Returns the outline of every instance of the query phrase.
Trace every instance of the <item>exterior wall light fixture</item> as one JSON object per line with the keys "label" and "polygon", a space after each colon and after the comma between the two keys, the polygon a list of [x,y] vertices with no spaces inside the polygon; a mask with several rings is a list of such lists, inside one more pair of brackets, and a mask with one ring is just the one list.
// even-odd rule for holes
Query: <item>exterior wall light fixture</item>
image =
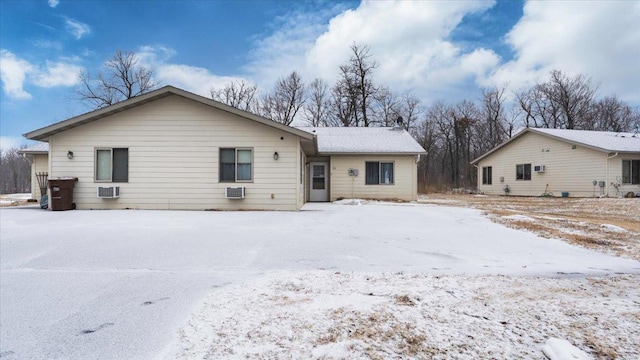
{"label": "exterior wall light fixture", "polygon": [[273,157],[274,160],[278,160],[279,159],[279,155],[278,152],[274,152]]}
{"label": "exterior wall light fixture", "polygon": [[74,155],[74,153],[72,151],[68,151],[67,156],[68,159],[73,159]]}

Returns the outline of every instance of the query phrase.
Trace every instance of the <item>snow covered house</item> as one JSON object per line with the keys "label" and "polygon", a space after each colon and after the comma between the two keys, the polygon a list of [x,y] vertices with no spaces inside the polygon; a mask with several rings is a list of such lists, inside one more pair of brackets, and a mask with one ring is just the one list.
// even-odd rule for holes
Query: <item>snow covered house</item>
{"label": "snow covered house", "polygon": [[49,178],[75,177],[74,202],[77,209],[228,209],[297,210],[307,201],[330,201],[341,197],[390,198],[411,201],[417,198],[417,158],[426,152],[405,130],[393,128],[352,128],[327,129],[290,127],[171,86],[167,86],[146,94],[38,129],[23,135],[28,139],[46,142],[49,146],[47,161]]}
{"label": "snow covered house", "polygon": [[495,194],[529,196],[551,195],[556,196],[586,197],[603,196],[620,196],[629,192],[640,193],[640,134],[560,129],[526,128],[507,141],[471,162],[478,170],[478,190],[486,194]]}

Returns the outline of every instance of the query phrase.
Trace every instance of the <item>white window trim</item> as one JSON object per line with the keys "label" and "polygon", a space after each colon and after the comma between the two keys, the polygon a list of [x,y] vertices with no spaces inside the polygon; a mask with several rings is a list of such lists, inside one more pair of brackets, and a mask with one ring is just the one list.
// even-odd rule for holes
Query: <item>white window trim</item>
{"label": "white window trim", "polygon": [[[218,159],[219,163],[218,170],[220,172],[218,177],[219,183],[253,183],[254,179],[254,167],[255,161],[254,152],[254,148],[246,147],[236,147],[231,146],[227,147],[219,147]],[[221,180],[221,169],[222,171],[221,164],[222,166],[221,156],[222,150],[231,150],[232,148],[234,151],[234,159],[235,163],[234,170],[234,181],[226,180]],[[238,180],[238,150],[247,150],[251,151],[250,174],[250,180]]]}
{"label": "white window trim", "polygon": [[[114,182],[113,179],[113,165],[114,160],[113,155],[114,154],[113,149],[127,149],[127,154],[129,149],[128,147],[119,147],[100,147],[94,148],[94,183],[110,183]],[[103,151],[107,150],[110,152],[110,159],[109,180],[98,180],[98,151]],[[128,171],[129,165],[128,161],[129,159],[127,155],[127,173]],[[116,183],[128,182],[128,174],[127,176],[127,181],[119,181]]]}
{"label": "white window trim", "polygon": [[[374,186],[378,185],[389,186],[395,185],[395,179],[396,175],[395,166],[395,161],[365,161],[365,185],[368,186]],[[378,163],[378,183],[376,184],[367,184],[366,179],[367,175],[366,174],[366,164],[369,163]],[[381,180],[382,173],[381,170],[381,165],[383,164],[392,164],[393,168],[393,181],[389,183],[383,183]]]}

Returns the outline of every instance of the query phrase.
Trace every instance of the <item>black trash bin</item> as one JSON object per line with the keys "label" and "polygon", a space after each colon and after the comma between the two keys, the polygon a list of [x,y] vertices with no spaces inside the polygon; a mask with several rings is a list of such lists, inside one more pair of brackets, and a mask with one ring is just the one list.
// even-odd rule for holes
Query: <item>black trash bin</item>
{"label": "black trash bin", "polygon": [[78,179],[74,177],[65,177],[63,178],[52,178],[48,180],[48,184],[50,191],[50,195],[49,204],[52,210],[56,211],[71,210],[75,209],[75,205],[73,202],[73,191],[75,183]]}

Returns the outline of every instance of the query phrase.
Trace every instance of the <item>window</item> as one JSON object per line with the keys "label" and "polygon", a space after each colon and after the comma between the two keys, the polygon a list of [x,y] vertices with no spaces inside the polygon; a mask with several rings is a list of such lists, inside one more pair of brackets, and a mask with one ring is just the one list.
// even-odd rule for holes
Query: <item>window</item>
{"label": "window", "polygon": [[366,175],[365,180],[365,184],[368,185],[389,184],[390,185],[394,184],[394,162],[365,162],[365,169]]}
{"label": "window", "polygon": [[531,164],[518,164],[520,165],[516,165],[516,180],[531,180]]}
{"label": "window", "polygon": [[228,148],[222,148],[220,151],[220,182],[248,182],[252,181],[252,149]]}
{"label": "window", "polygon": [[492,167],[490,166],[488,167],[483,167],[482,169],[483,173],[482,178],[482,184],[487,185],[491,185],[492,183]]}
{"label": "window", "polygon": [[622,160],[622,184],[640,184],[640,160]]}
{"label": "window", "polygon": [[96,165],[95,180],[97,181],[110,182],[128,182],[128,148],[100,148],[96,150]]}

